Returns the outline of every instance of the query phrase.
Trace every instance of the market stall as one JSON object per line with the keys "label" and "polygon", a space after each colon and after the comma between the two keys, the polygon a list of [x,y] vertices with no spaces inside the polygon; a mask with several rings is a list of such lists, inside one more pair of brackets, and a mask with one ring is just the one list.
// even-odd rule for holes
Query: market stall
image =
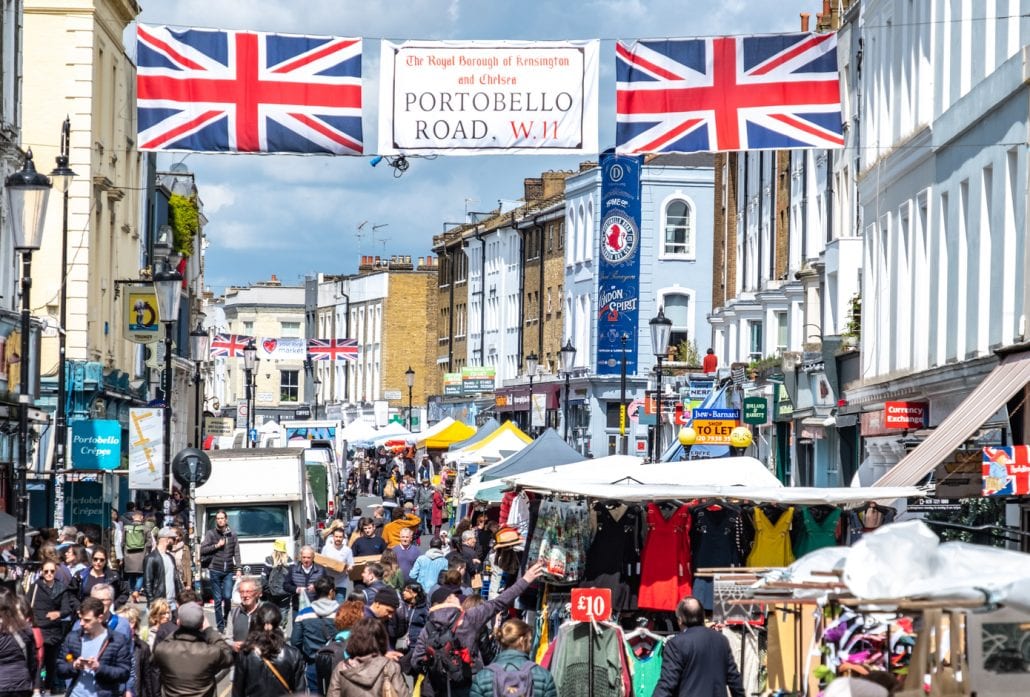
{"label": "market stall", "polygon": [[453,444],[468,439],[477,433],[476,428],[454,420],[454,419],[447,417],[420,434],[416,443],[418,448],[428,450],[445,450]]}
{"label": "market stall", "polygon": [[559,466],[582,460],[582,455],[563,440],[554,429],[548,428],[543,433],[521,450],[493,464],[486,464],[462,483],[458,501],[465,503],[476,501],[488,504],[497,504],[501,502],[503,491],[512,487],[501,480],[502,477],[549,467]]}
{"label": "market stall", "polygon": [[464,440],[453,443],[449,446],[449,451],[454,451],[459,450],[467,446],[480,442],[499,428],[500,424],[495,418],[491,417],[479,427],[474,435]]}
{"label": "market stall", "polygon": [[444,462],[473,463],[478,465],[497,462],[524,449],[533,439],[522,431],[513,422],[507,421],[486,437],[473,444],[469,444],[458,450],[452,450],[444,454]]}

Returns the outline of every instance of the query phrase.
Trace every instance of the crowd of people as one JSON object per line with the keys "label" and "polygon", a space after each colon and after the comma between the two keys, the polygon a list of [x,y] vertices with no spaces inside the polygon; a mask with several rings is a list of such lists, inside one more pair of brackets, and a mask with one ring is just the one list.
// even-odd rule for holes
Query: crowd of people
{"label": "crowd of people", "polygon": [[[276,539],[260,573],[242,574],[239,540],[222,510],[199,544],[199,558],[208,580],[213,607],[209,617],[191,579],[190,551],[177,517],[166,508],[162,526],[144,511],[130,507],[125,520],[112,513],[111,550],[100,545],[96,530],[41,531],[33,543],[39,573],[13,565],[1,569],[7,587],[0,589],[0,695],[68,694],[77,697],[215,697],[219,684],[231,679],[233,695],[409,696],[415,689],[423,697],[453,697],[528,694],[557,697],[553,676],[533,660],[532,603],[519,604],[543,572],[540,562],[521,569],[517,549],[525,543],[516,529],[490,522],[482,512],[448,527],[442,491],[428,483],[424,470],[405,471],[402,464],[375,485],[384,501],[364,511],[351,504],[290,558],[288,540]],[[737,696],[739,683],[714,633],[687,642],[683,649],[727,667],[717,684]],[[695,694],[678,686],[706,684],[695,672],[689,683],[676,676],[661,684],[667,695]],[[351,502],[360,480],[351,478]]]}

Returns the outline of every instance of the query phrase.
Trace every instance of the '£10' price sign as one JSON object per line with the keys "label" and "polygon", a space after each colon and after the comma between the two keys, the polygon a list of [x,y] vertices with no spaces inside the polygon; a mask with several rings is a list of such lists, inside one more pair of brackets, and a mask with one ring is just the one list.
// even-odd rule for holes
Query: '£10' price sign
{"label": "'\u00a310' price sign", "polygon": [[611,618],[612,604],[612,593],[610,588],[573,588],[571,594],[571,619],[579,622],[594,621],[605,621]]}

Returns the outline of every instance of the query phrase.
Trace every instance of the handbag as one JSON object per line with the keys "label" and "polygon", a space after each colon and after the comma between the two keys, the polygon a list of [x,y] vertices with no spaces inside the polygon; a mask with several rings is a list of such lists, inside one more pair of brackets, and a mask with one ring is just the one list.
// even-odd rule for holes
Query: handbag
{"label": "handbag", "polygon": [[483,586],[483,579],[482,574],[478,573],[472,575],[470,583],[470,587],[474,590],[481,590]]}

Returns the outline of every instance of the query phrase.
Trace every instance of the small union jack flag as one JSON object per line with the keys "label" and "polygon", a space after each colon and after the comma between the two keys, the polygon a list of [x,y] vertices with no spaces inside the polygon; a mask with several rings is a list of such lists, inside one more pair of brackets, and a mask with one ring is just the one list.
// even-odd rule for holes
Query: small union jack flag
{"label": "small union jack flag", "polygon": [[836,54],[836,33],[812,34],[790,34],[629,42],[617,41],[617,120],[616,151],[624,153],[680,152],[802,148],[843,148],[840,90]]}
{"label": "small union jack flag", "polygon": [[353,361],[357,359],[358,349],[356,339],[308,339],[308,355],[311,360],[316,361],[338,360]]}
{"label": "small union jack flag", "polygon": [[361,71],[362,41],[356,38],[298,36],[251,32],[189,29],[173,30],[166,26],[137,26],[137,101],[140,150],[323,153],[358,155],[362,154]]}
{"label": "small union jack flag", "polygon": [[217,334],[212,337],[210,344],[209,351],[211,357],[243,357],[243,351],[253,339],[245,335]]}

